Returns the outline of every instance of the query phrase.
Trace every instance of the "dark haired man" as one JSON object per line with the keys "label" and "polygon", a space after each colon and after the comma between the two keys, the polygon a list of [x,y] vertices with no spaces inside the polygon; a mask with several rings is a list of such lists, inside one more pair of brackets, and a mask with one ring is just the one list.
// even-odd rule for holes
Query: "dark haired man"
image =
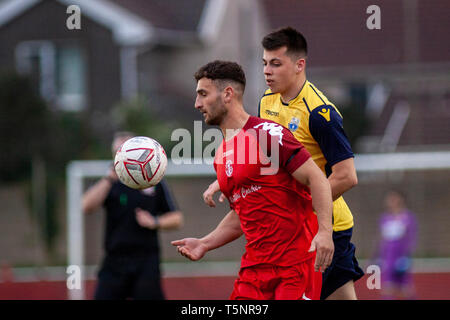
{"label": "dark haired man", "polygon": [[262,118],[269,119],[286,126],[310,153],[316,163],[326,175],[331,186],[333,198],[333,237],[336,248],[332,264],[323,274],[322,299],[356,299],[354,284],[363,274],[355,257],[355,246],[350,242],[353,228],[353,215],[341,195],[357,184],[357,177],[353,159],[354,157],[350,144],[343,128],[343,119],[337,108],[311,83],[306,78],[306,65],[308,50],[306,40],[302,34],[293,28],[285,27],[269,34],[262,40],[264,72],[266,82],[269,88],[261,99],[260,103],[259,114]]}
{"label": "dark haired man", "polygon": [[[231,299],[320,299],[321,271],[331,263],[333,253],[332,230],[332,203],[330,186],[325,177],[305,149],[287,129],[276,123],[250,116],[243,108],[242,97],[245,87],[245,76],[240,66],[233,62],[215,61],[202,67],[195,75],[197,82],[197,95],[195,106],[203,115],[207,123],[218,125],[225,137],[216,153],[214,164],[221,191],[228,197],[231,210],[213,231],[201,239],[187,238],[171,242],[181,254],[192,260],[199,260],[209,251],[229,243],[244,234],[247,241],[238,278],[235,283]],[[277,169],[268,174],[262,172],[275,164]],[[313,205],[317,213],[317,218],[313,212]],[[257,161],[250,161],[256,155]]]}
{"label": "dark haired man", "polygon": [[[353,229],[353,215],[341,195],[357,184],[357,177],[354,165],[352,149],[343,128],[343,119],[337,108],[311,83],[306,78],[306,65],[308,50],[306,39],[301,33],[290,27],[286,27],[273,32],[265,36],[262,41],[263,53],[264,74],[266,82],[269,88],[260,101],[258,116],[278,123],[289,129],[297,140],[301,142],[309,152],[315,162],[327,177],[331,187],[333,198],[333,236],[335,247],[335,251],[332,264],[323,274],[323,281],[321,299],[331,299],[348,300],[357,299],[353,283],[364,275],[355,257],[355,246],[350,242]],[[215,206],[212,196],[219,189],[216,181],[203,194],[205,202],[211,206]]]}

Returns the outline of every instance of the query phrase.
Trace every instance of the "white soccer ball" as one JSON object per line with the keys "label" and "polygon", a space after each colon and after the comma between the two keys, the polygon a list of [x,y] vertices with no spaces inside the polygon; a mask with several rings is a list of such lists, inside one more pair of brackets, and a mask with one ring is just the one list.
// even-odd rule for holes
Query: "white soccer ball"
{"label": "white soccer ball", "polygon": [[116,152],[114,163],[115,171],[122,183],[133,189],[145,189],[153,186],[159,183],[164,176],[167,165],[167,156],[162,146],[155,140],[148,137],[138,136],[130,139],[123,143]]}

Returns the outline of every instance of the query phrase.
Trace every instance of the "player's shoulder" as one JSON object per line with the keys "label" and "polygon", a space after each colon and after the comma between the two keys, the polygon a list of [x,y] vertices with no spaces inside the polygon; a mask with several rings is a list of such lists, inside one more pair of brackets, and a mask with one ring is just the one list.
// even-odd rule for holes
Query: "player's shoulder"
{"label": "player's shoulder", "polygon": [[317,121],[324,122],[322,121],[329,122],[338,119],[342,119],[342,115],[334,104],[318,89],[313,84],[308,81],[306,85],[307,85],[307,89],[306,100],[307,107],[310,114],[310,121]]}
{"label": "player's shoulder", "polygon": [[254,130],[257,136],[261,138],[261,135],[266,136],[271,138],[269,139],[277,139],[282,145],[282,141],[287,139],[296,140],[290,130],[278,123],[274,121],[266,119],[251,116],[245,127],[246,131],[252,132]]}
{"label": "player's shoulder", "polygon": [[306,100],[308,110],[310,113],[322,106],[325,105],[329,105],[334,107],[334,106],[328,99],[315,85],[308,81],[305,85],[306,87],[305,101]]}

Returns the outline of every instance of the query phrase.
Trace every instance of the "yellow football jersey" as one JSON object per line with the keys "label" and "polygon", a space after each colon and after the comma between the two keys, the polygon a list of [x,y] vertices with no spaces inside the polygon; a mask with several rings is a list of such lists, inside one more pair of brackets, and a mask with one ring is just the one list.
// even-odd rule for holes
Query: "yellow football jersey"
{"label": "yellow football jersey", "polygon": [[[274,94],[268,89],[260,100],[259,109],[259,117],[274,121],[284,126],[290,130],[298,141],[300,141],[310,153],[312,158],[319,167],[328,177],[331,173],[331,168],[334,164],[354,156],[348,139],[343,129],[342,120],[342,116],[334,105],[310,82],[306,81],[298,96],[293,99],[287,104],[282,101],[279,93]],[[353,217],[350,211],[342,196],[333,202],[333,231],[339,231],[346,230],[353,227]]]}

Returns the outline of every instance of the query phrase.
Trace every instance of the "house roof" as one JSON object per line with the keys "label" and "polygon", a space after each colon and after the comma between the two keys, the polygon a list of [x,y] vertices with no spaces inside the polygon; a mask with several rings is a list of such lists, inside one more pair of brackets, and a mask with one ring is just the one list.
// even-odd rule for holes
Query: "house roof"
{"label": "house roof", "polygon": [[108,0],[108,1],[128,10],[134,14],[146,20],[151,22],[154,27],[160,29],[196,32],[197,30],[198,24],[205,6],[206,0],[151,0]]}
{"label": "house roof", "polygon": [[[205,10],[206,4],[213,0],[172,0],[168,1],[162,0],[54,0],[66,6],[75,5],[79,6],[82,14],[111,30],[116,41],[121,45],[140,45],[158,42],[178,44],[183,40],[188,41],[201,36],[200,23],[209,10]],[[0,5],[0,28],[34,6],[44,0],[4,0]]]}

